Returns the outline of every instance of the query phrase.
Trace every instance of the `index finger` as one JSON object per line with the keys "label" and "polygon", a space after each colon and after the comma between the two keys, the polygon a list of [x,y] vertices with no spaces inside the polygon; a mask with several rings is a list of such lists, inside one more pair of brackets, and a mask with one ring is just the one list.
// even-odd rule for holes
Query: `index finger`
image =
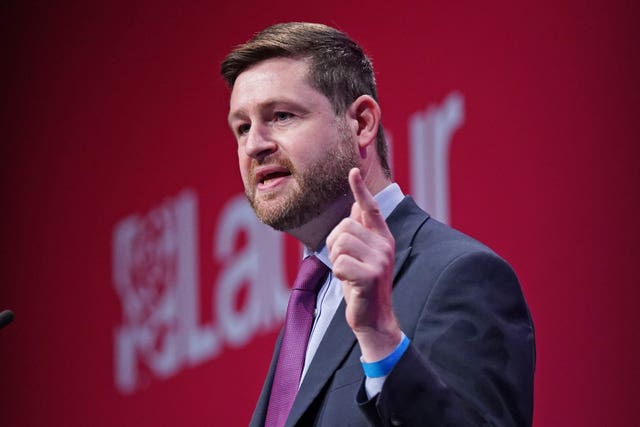
{"label": "index finger", "polygon": [[359,209],[363,224],[367,228],[375,230],[385,231],[388,229],[385,220],[380,211],[378,204],[369,190],[366,186],[363,180],[359,168],[352,168],[349,173],[349,184],[357,205]]}

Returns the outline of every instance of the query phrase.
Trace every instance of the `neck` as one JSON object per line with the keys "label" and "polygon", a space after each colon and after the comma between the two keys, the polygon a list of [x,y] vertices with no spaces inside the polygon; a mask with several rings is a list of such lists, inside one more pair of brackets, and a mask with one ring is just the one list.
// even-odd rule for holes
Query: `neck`
{"label": "neck", "polygon": [[295,238],[308,248],[315,251],[319,250],[324,243],[326,237],[331,231],[341,220],[349,215],[351,207],[353,203],[353,197],[351,193],[347,193],[329,204],[323,213],[300,227],[285,231]]}
{"label": "neck", "polygon": [[386,176],[382,168],[376,163],[374,164],[370,162],[368,163],[364,163],[360,168],[363,179],[368,189],[374,196],[381,191],[386,187],[393,182],[391,179]]}

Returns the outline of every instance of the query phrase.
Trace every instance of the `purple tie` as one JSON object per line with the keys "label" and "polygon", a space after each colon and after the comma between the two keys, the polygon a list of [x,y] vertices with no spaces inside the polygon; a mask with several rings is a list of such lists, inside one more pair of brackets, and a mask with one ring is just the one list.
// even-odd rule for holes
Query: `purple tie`
{"label": "purple tie", "polygon": [[329,270],[327,266],[314,256],[310,256],[303,261],[292,289],[287,307],[284,331],[274,377],[266,419],[265,427],[280,427],[284,425],[292,406],[297,393],[304,363],[307,345],[312,325],[317,292]]}

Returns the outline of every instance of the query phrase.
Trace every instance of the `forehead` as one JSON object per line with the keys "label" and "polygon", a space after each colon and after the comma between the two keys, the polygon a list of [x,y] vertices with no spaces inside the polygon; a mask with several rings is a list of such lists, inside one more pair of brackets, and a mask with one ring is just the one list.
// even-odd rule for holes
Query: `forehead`
{"label": "forehead", "polygon": [[232,89],[230,100],[230,116],[243,112],[257,105],[267,104],[279,99],[306,102],[316,98],[321,97],[328,101],[323,95],[309,84],[309,67],[308,60],[295,58],[272,58],[260,62],[250,67],[239,74]]}
{"label": "forehead", "polygon": [[309,60],[305,58],[281,57],[275,57],[263,60],[250,66],[241,72],[237,77],[234,83],[234,89],[237,84],[242,84],[254,79],[262,77],[272,77],[281,75],[290,78],[295,78],[303,81],[307,78],[309,70]]}

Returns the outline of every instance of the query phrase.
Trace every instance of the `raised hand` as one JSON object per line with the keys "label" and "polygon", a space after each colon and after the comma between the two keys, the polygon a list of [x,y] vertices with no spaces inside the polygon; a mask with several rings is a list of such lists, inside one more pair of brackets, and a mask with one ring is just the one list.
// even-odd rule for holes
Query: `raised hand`
{"label": "raised hand", "polygon": [[380,211],[377,203],[363,181],[359,169],[353,168],[349,174],[349,181],[355,200],[349,217],[342,220],[332,231],[327,238],[329,256],[333,264],[333,274],[342,281],[344,297],[347,305],[346,312],[346,320],[358,339],[365,361],[371,362],[386,357],[400,342],[401,332],[393,311],[391,295],[395,242]]}

